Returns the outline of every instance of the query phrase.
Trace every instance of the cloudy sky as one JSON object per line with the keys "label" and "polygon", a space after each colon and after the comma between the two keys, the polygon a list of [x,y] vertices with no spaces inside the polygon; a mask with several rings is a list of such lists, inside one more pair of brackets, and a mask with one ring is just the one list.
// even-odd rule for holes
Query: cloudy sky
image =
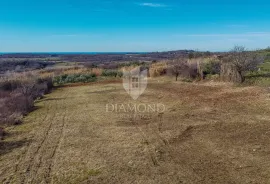
{"label": "cloudy sky", "polygon": [[48,0],[44,1],[30,0],[1,0],[0,4],[0,52],[94,52],[159,51],[186,49],[192,49],[216,51],[227,51],[235,45],[244,45],[249,49],[264,48],[270,45],[270,1],[256,0],[258,1],[245,0],[209,0],[205,1],[199,0],[161,0],[155,1],[125,0]]}

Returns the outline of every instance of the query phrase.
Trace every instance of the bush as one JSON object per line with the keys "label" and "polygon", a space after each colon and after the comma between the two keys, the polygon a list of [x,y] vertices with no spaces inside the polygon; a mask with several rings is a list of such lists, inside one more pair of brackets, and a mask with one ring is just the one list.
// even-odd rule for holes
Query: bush
{"label": "bush", "polygon": [[38,78],[37,81],[38,84],[45,83],[46,83],[46,84],[48,88],[48,89],[52,89],[53,87],[53,82],[52,77],[46,77],[44,78]]}
{"label": "bush", "polygon": [[219,60],[214,60],[212,59],[203,64],[203,68],[202,68],[204,76],[205,75],[212,74],[210,75],[220,74],[220,72],[221,64]]}
{"label": "bush", "polygon": [[118,71],[118,72],[117,76],[121,78],[123,77],[123,72],[122,71]]}
{"label": "bush", "polygon": [[[1,106],[0,120],[1,124],[18,124],[21,122],[23,115],[25,115],[30,111],[31,111],[34,105],[34,100],[32,96],[27,96],[23,94],[18,90],[15,91],[10,93],[4,97],[1,97],[1,103],[0,108]],[[3,91],[0,91],[0,93],[3,93]]]}
{"label": "bush", "polygon": [[217,74],[212,74],[214,75],[210,74],[207,74],[205,78],[208,80],[218,80],[220,76]]}
{"label": "bush", "polygon": [[57,85],[62,85],[68,83],[78,83],[80,82],[85,83],[92,82],[96,81],[96,74],[73,74],[67,75],[69,74],[65,74],[63,75],[57,76],[53,78],[53,83],[55,83]]}
{"label": "bush", "polygon": [[17,78],[6,79],[1,79],[0,86],[0,124],[19,124],[21,121],[23,116],[30,112],[34,106],[34,100],[41,97],[52,89],[53,85],[52,84],[52,78],[49,77],[45,78],[35,78],[31,75],[27,76],[21,76]]}
{"label": "bush", "polygon": [[118,70],[103,70],[102,75],[102,76],[111,77],[117,77],[119,73]]}
{"label": "bush", "polygon": [[0,89],[6,91],[11,91],[17,89],[21,84],[22,83],[18,80],[14,79],[10,80],[5,80],[0,82]]}

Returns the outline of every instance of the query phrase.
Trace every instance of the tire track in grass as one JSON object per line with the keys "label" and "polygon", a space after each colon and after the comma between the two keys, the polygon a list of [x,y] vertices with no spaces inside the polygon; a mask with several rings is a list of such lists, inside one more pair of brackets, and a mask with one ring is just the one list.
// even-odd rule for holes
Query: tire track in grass
{"label": "tire track in grass", "polygon": [[[33,130],[36,131],[36,135],[34,136],[35,140],[41,140],[37,142],[32,142],[28,147],[28,148],[25,152],[24,156],[16,167],[16,174],[17,178],[16,179],[18,183],[31,183],[32,178],[37,176],[31,173],[36,171],[35,170],[34,166],[36,165],[36,159],[37,161],[39,154],[40,156],[41,149],[46,141],[48,137],[49,133],[52,128],[53,119],[55,118],[57,110],[57,101],[50,101],[49,103],[45,103],[44,106],[48,105],[46,113],[44,117],[41,121],[40,125],[47,124],[47,122],[49,122],[48,126],[46,126],[42,129],[46,129],[41,134],[40,130]],[[33,121],[38,121],[36,117]],[[42,135],[45,135],[41,137],[43,138],[38,138]],[[56,109],[52,108],[56,106]],[[37,145],[34,144],[37,143]],[[13,179],[15,178],[10,178]]]}
{"label": "tire track in grass", "polygon": [[[134,124],[143,138],[146,144],[147,153],[150,158],[150,160],[156,168],[157,167],[162,166],[162,163],[160,163],[160,158],[159,160],[160,155],[160,151],[158,147],[163,147],[166,151],[167,149],[168,156],[172,157],[171,156],[172,151],[173,153],[173,148],[170,144],[169,140],[168,140],[161,135],[162,131],[163,122],[163,118],[164,114],[158,114],[157,119],[158,120],[153,120],[147,123],[145,129],[146,127],[147,132],[144,131],[142,127],[139,126],[136,119],[135,118],[132,120]],[[147,133],[150,129],[152,135],[155,136],[155,140],[157,140],[159,146],[156,146],[152,147],[149,145],[153,144],[148,137]],[[193,177],[194,177],[198,180],[200,180],[200,177],[195,173],[194,172],[192,168],[188,169],[181,166],[177,166],[180,167],[184,171],[185,171],[191,175],[192,172]],[[182,132],[185,133],[188,129],[189,131],[189,127],[188,127]],[[151,128],[149,126],[151,124],[155,126]],[[157,122],[158,123],[153,123],[153,122]]]}
{"label": "tire track in grass", "polygon": [[33,157],[31,164],[27,171],[28,171],[28,177],[25,177],[28,179],[27,183],[32,183],[32,181],[36,176],[37,178],[37,173],[40,166],[43,153],[42,148],[47,145],[44,145],[47,140],[48,140],[50,131],[52,130],[53,126],[53,120],[56,116],[56,112],[58,111],[58,107],[56,102],[55,107],[56,107],[55,111],[51,117],[48,121],[50,121],[49,125],[47,129],[44,137],[41,143],[38,148],[38,149]]}
{"label": "tire track in grass", "polygon": [[[52,109],[49,113],[49,115],[52,115],[47,117],[50,117],[46,119],[47,120],[42,122],[44,123],[49,122],[49,124],[47,127],[41,142],[40,143],[37,148],[33,155],[32,154],[31,159],[28,166],[25,175],[24,173],[24,178],[23,183],[27,183],[31,183],[32,178],[35,177],[36,177],[36,171],[38,167],[38,166],[35,168],[36,163],[39,165],[36,161],[37,160],[39,160],[39,156],[43,153],[41,153],[41,149],[42,149],[47,139],[48,139],[49,133],[51,131],[53,124],[53,120],[56,116],[56,112],[58,111],[57,106],[57,101],[55,101],[55,104],[51,105],[51,109]],[[56,109],[52,108],[55,107],[56,107]],[[36,135],[39,136],[40,136],[40,134]],[[34,171],[34,175],[33,173]],[[27,182],[26,181],[27,179]]]}
{"label": "tire track in grass", "polygon": [[[62,121],[60,137],[59,138],[57,144],[54,149],[53,152],[51,159],[51,161],[49,165],[48,171],[45,177],[45,182],[48,183],[53,183],[52,180],[51,174],[55,163],[55,158],[56,154],[60,149],[61,143],[63,142],[65,126],[66,126],[67,111],[68,111],[67,107],[64,103],[65,108],[64,117],[63,115]],[[69,116],[73,117],[73,113],[72,113],[70,114],[69,115]]]}
{"label": "tire track in grass", "polygon": [[[23,150],[22,155],[15,166],[14,173],[14,175],[13,175],[7,179],[7,183],[14,182],[18,179],[20,180],[16,182],[23,183],[24,183],[24,177],[25,179],[24,173],[25,175],[23,167],[24,169],[24,163],[26,163],[30,164],[26,167],[28,168],[30,165],[33,159],[31,156],[30,161],[26,161],[27,159],[27,155],[33,155],[29,152],[31,152],[31,145],[33,145],[33,143],[28,143],[26,147],[27,147],[24,152]],[[50,107],[47,107],[46,110],[44,117],[39,121],[44,122],[48,117]],[[32,118],[34,119],[30,121],[38,121],[39,118]],[[39,145],[34,153],[35,156],[35,154],[39,148]],[[34,138],[40,135],[35,135],[31,137]],[[43,105],[46,106],[46,105],[47,104]],[[22,168],[20,168],[21,166]],[[27,171],[27,169],[25,170]]]}
{"label": "tire track in grass", "polygon": [[[41,142],[38,146],[36,151],[35,152],[32,156],[30,163],[27,169],[27,174],[25,175],[30,175],[31,171],[33,171],[33,167],[35,163],[35,159],[39,153],[40,151],[40,150],[47,139],[50,129],[51,131],[52,125],[52,121],[50,121],[50,120],[54,119],[54,118],[56,114],[57,113],[53,113],[53,117],[52,115],[51,118],[49,120],[50,122],[50,124],[49,124],[44,136]],[[26,177],[27,178],[26,176],[24,179],[24,181]]]}
{"label": "tire track in grass", "polygon": [[151,149],[150,145],[151,141],[147,138],[147,136],[140,126],[138,124],[136,118],[134,118],[131,120],[132,122],[135,126],[139,133],[143,139],[143,140],[146,144],[146,147],[145,147],[147,151],[147,153],[150,158],[150,159],[154,166],[158,166],[159,164],[158,165],[158,160],[156,158],[155,152]]}
{"label": "tire track in grass", "polygon": [[[49,166],[47,174],[45,176],[45,182],[48,183],[53,183],[52,172],[56,162],[56,156],[59,151],[64,139],[64,133],[66,128],[67,122],[67,114],[69,117],[73,117],[73,114],[77,111],[72,111],[72,112],[68,114],[68,109],[67,105],[66,100],[62,100],[63,104],[63,105],[65,109],[64,115],[62,119],[61,131],[60,136],[58,140],[57,144],[54,149],[53,152]],[[70,93],[71,92],[67,92],[66,95],[68,96]]]}
{"label": "tire track in grass", "polygon": [[[50,131],[48,133],[47,138],[42,148],[43,152],[41,153],[40,154],[36,168],[32,178],[31,178],[30,182],[35,183],[50,183],[51,172],[53,165],[55,157],[56,152],[59,147],[60,146],[63,135],[65,124],[67,113],[67,108],[64,102],[65,102],[66,99],[62,99],[60,103],[56,103],[57,109],[65,109],[59,115],[59,117],[62,117],[60,127],[57,120],[57,118],[52,120],[52,127]],[[67,97],[68,96],[68,92],[66,92],[62,94],[64,95],[62,96]]]}

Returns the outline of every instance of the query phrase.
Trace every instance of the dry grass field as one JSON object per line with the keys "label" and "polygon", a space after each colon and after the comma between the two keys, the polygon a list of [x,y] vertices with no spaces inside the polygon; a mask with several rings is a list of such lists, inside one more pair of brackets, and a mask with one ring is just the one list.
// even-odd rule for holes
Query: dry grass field
{"label": "dry grass field", "polygon": [[[122,83],[100,84],[59,88],[36,103],[37,109],[24,118],[24,124],[7,129],[9,133],[0,145],[0,183],[61,183],[65,184],[90,183],[133,183],[149,184],[166,183],[186,183],[190,184],[227,183],[233,184],[246,183],[270,183],[270,99],[267,90],[255,87],[237,87],[223,83],[192,83],[170,82],[165,79],[159,78],[149,81],[148,87],[144,93],[136,102],[123,90]],[[166,106],[166,111],[162,114],[156,113],[138,114],[134,118],[132,113],[116,112],[106,112],[106,104],[154,104],[161,103]]]}

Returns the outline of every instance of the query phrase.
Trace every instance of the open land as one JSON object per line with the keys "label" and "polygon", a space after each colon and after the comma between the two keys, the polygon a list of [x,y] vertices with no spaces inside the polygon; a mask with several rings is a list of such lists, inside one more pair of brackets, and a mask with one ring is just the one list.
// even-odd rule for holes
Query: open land
{"label": "open land", "polygon": [[[123,89],[121,81],[113,83],[97,83],[81,86],[70,86],[56,89],[35,103],[36,110],[24,118],[23,124],[6,128],[9,133],[0,144],[0,183],[7,183],[154,183],[261,183],[270,183],[270,146],[270,103],[269,90],[257,87],[237,87],[231,84],[211,82],[192,83],[174,82],[161,77],[150,80],[146,90],[135,102]],[[134,117],[134,112],[106,112],[106,104],[155,104],[157,103],[164,104],[166,108],[165,113],[148,113]]]}

